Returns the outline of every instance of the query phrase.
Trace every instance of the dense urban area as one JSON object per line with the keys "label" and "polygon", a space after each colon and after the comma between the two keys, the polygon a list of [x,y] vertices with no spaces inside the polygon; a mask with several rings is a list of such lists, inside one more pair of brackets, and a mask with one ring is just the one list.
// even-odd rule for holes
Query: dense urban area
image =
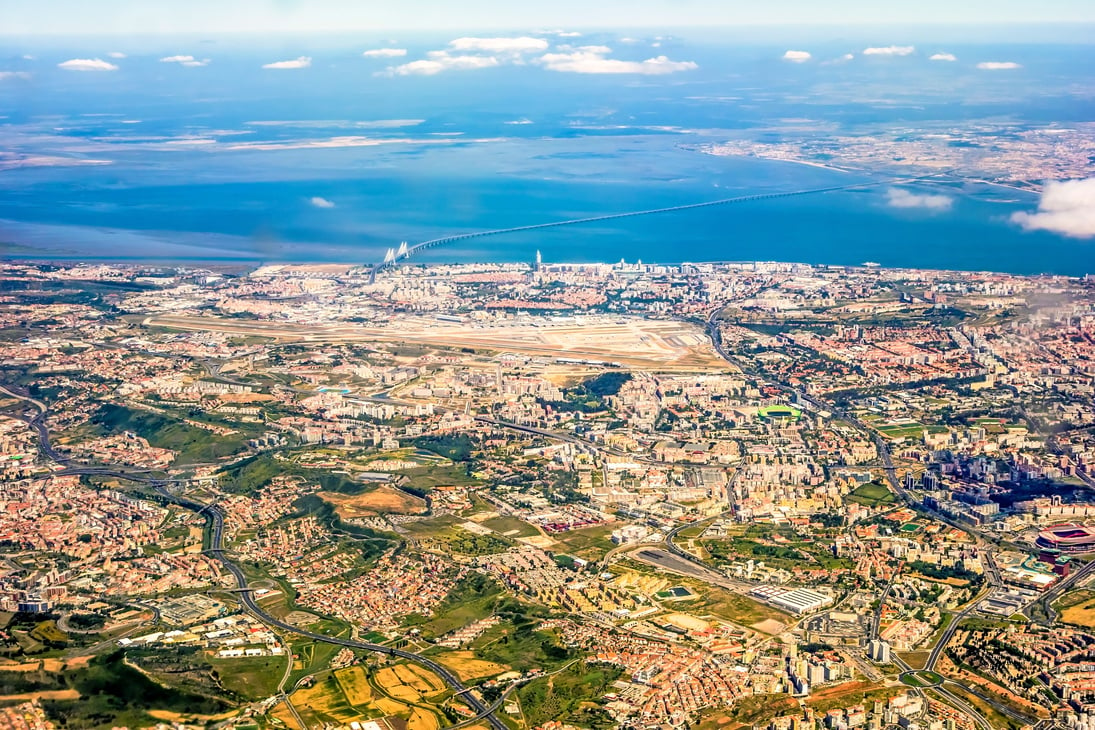
{"label": "dense urban area", "polygon": [[141,727],[552,730],[901,728],[926,730],[1095,727],[1095,313],[1095,282],[1084,278],[783,264],[550,264],[532,264],[363,267],[333,265],[189,266],[5,263],[0,275],[0,727],[29,729]]}

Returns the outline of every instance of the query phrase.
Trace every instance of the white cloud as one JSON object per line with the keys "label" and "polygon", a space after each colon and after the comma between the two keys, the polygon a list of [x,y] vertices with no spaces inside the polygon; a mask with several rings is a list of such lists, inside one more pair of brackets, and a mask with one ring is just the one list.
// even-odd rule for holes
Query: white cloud
{"label": "white cloud", "polygon": [[906,209],[924,209],[934,211],[948,210],[952,207],[954,199],[945,195],[917,194],[898,188],[891,188],[887,191],[888,203],[891,207]]}
{"label": "white cloud", "polygon": [[892,45],[885,47],[871,47],[867,48],[863,51],[863,55],[872,56],[907,56],[912,54],[916,51],[914,46],[900,46]]}
{"label": "white cloud", "polygon": [[802,63],[808,61],[812,58],[812,54],[806,51],[794,50],[789,50],[784,53],[781,59],[797,63]]}
{"label": "white cloud", "polygon": [[416,60],[402,65],[388,68],[382,75],[395,76],[422,75],[434,75],[449,70],[472,70],[495,67],[501,65],[496,57],[472,56],[465,55],[457,56],[450,56],[445,51],[431,52],[429,59]]}
{"label": "white cloud", "polygon": [[827,61],[823,62],[822,65],[831,65],[842,64],[850,62],[855,59],[855,55],[851,53],[846,53],[834,59]]}
{"label": "white cloud", "polygon": [[183,66],[192,67],[199,67],[208,65],[211,59],[203,59],[199,60],[189,55],[176,55],[165,57],[160,59],[160,63],[177,63]]}
{"label": "white cloud", "polygon": [[455,51],[496,54],[515,54],[544,51],[548,49],[549,45],[545,39],[526,36],[520,37],[496,37],[490,38],[466,37],[455,39],[449,43],[450,48]]}
{"label": "white cloud", "polygon": [[127,58],[127,54],[120,52],[111,52],[107,54],[109,58],[116,59],[123,59]]}
{"label": "white cloud", "polygon": [[699,68],[696,63],[689,61],[674,61],[663,55],[641,61],[628,61],[606,58],[604,53],[580,49],[569,53],[551,53],[543,55],[538,61],[546,68],[553,71],[592,74],[627,74],[662,75]]}
{"label": "white cloud", "polygon": [[327,209],[335,208],[336,204],[328,199],[317,196],[310,199],[310,204],[316,208]]}
{"label": "white cloud", "polygon": [[952,62],[957,61],[957,57],[954,54],[946,52],[940,52],[930,56],[929,60],[933,61],[937,61]]}
{"label": "white cloud", "polygon": [[95,59],[72,59],[58,64],[58,67],[66,70],[79,71],[113,71],[118,70],[119,66],[97,58]]}
{"label": "white cloud", "polygon": [[300,69],[310,67],[312,61],[311,57],[303,56],[294,59],[269,63],[262,66],[265,69]]}
{"label": "white cloud", "polygon": [[546,35],[555,36],[561,38],[572,38],[581,37],[582,33],[574,31],[570,31],[570,32],[559,29],[553,30],[538,30],[532,31],[533,35]]}
{"label": "white cloud", "polygon": [[508,125],[529,125],[535,123],[530,119],[526,117],[518,119],[503,122]]}
{"label": "white cloud", "polygon": [[1020,64],[1013,62],[982,62],[977,64],[977,68],[983,70],[1009,70],[1022,68]]}
{"label": "white cloud", "polygon": [[0,71],[0,81],[11,79],[21,79],[25,80],[31,78],[31,73],[20,71]]}
{"label": "white cloud", "polygon": [[607,55],[613,52],[610,47],[602,45],[588,45],[586,46],[575,47],[567,46],[560,46],[555,49],[559,52],[582,52],[600,55]]}
{"label": "white cloud", "polygon": [[36,57],[30,54],[25,54],[22,56],[23,60],[33,61],[36,60]]}
{"label": "white cloud", "polygon": [[1095,238],[1095,177],[1081,180],[1047,182],[1035,213],[1015,212],[1010,219],[1027,230],[1044,230],[1076,238]]}
{"label": "white cloud", "polygon": [[399,48],[380,48],[368,50],[362,53],[362,56],[366,58],[390,58],[403,57],[407,55],[407,50]]}

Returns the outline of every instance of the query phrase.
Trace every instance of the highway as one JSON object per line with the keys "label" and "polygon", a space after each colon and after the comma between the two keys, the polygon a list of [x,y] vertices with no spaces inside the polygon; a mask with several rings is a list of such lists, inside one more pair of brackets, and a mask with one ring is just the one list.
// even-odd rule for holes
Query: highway
{"label": "highway", "polygon": [[218,506],[205,504],[173,494],[160,482],[148,481],[161,496],[179,506],[206,517],[210,524],[210,548],[205,552],[219,561],[234,578],[238,588],[237,599],[243,608],[268,626],[317,641],[343,647],[398,657],[412,661],[432,671],[469,705],[475,713],[497,730],[508,730],[507,726],[475,695],[464,686],[452,671],[432,659],[416,653],[367,642],[324,635],[301,628],[280,620],[268,613],[257,604],[247,578],[241,568],[228,557],[223,547],[224,515]]}
{"label": "highway", "polygon": [[[773,386],[788,392],[798,399],[808,402],[816,408],[831,412],[837,417],[847,421],[873,438],[882,460],[887,479],[896,494],[907,504],[916,505],[917,501],[904,488],[897,478],[892,458],[886,445],[880,436],[853,416],[840,412],[828,404],[823,403],[802,392],[781,383],[771,382]],[[931,689],[974,720],[977,725],[985,730],[992,730],[991,724],[970,704],[940,685]],[[716,309],[709,316],[706,327],[709,338],[719,355],[728,362],[735,362],[723,346],[717,320],[717,316],[720,310]],[[960,619],[956,617],[935,648],[936,659],[949,640]],[[872,629],[872,635],[876,635],[882,604],[888,596],[894,581],[890,581],[882,595]],[[997,701],[984,697],[985,701],[990,702],[994,708],[1009,715],[1011,710]],[[893,661],[904,671],[914,671],[900,657],[894,656]],[[971,610],[978,603],[979,599],[971,603],[967,610]],[[972,692],[971,688],[955,683],[959,687]],[[969,528],[953,525],[969,533]],[[922,695],[924,691],[916,687],[915,692]],[[951,520],[944,519],[948,524],[952,524]]]}
{"label": "highway", "polygon": [[[209,523],[209,549],[205,552],[219,562],[233,577],[236,583],[236,597],[242,608],[267,625],[285,632],[328,644],[406,659],[426,668],[433,672],[471,707],[477,718],[486,721],[495,730],[510,730],[496,715],[494,708],[488,707],[460,681],[452,671],[432,659],[416,653],[367,642],[328,636],[297,627],[273,616],[260,607],[255,600],[253,591],[243,570],[228,557],[223,545],[224,531],[224,514],[218,506],[206,504],[174,494],[166,486],[178,480],[157,479],[147,475],[123,471],[119,466],[103,466],[70,466],[62,471],[70,475],[98,475],[146,484],[166,500],[206,518]],[[42,453],[55,461],[67,460],[54,458],[45,421],[48,411],[47,405],[0,386],[0,391],[18,399],[31,402],[39,409],[39,414],[29,422],[39,424],[40,446]]]}
{"label": "highway", "polygon": [[1052,626],[1056,618],[1056,611],[1052,606],[1053,602],[1071,588],[1095,571],[1095,561],[1090,561],[1043,593],[1035,603],[1041,605],[1045,618],[1038,622],[1048,627]]}
{"label": "highway", "polygon": [[792,197],[920,181],[935,177],[942,173],[910,178],[903,178],[783,192],[746,195],[710,201],[652,209],[611,214],[490,230],[451,235],[429,240],[410,246],[401,258],[393,258],[375,265],[371,271],[371,280],[375,281],[378,273],[397,264],[399,260],[409,258],[419,251],[450,243],[483,237],[616,220],[684,211],[749,202]]}
{"label": "highway", "polygon": [[43,456],[57,463],[69,462],[70,458],[56,451],[51,445],[49,431],[45,422],[49,407],[44,403],[29,396],[21,394],[4,386],[0,386],[0,392],[17,399],[31,404],[37,408],[38,413],[32,417],[21,419],[38,432],[39,440],[39,449]]}

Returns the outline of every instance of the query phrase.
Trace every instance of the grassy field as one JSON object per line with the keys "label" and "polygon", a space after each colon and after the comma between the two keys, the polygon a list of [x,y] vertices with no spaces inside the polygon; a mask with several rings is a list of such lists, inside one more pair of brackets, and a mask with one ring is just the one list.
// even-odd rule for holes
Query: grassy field
{"label": "grassy field", "polygon": [[531,537],[540,534],[538,530],[530,524],[518,518],[506,516],[501,516],[485,520],[482,524],[510,538]]}
{"label": "grassy field", "polygon": [[[338,646],[324,642],[318,642],[302,637],[298,637],[291,641],[291,649],[293,654],[297,655],[288,685],[292,685],[305,676],[316,673],[325,669],[329,666],[330,661],[339,650]],[[333,637],[346,638],[350,636],[350,630],[349,626],[341,622],[325,619],[306,626],[311,631]]]}
{"label": "grassy field", "polygon": [[[300,689],[294,692],[291,697],[292,702],[307,727],[318,727],[328,723],[335,725],[346,725],[353,721],[377,717],[387,714],[370,706],[358,707],[351,705],[343,691],[340,683],[333,673],[328,672],[318,676],[312,686]],[[290,727],[295,726],[287,710],[282,705],[275,715]]]}
{"label": "grassy field", "polygon": [[747,727],[782,715],[794,713],[799,707],[797,702],[788,694],[768,694],[748,696],[736,700],[731,708],[718,710],[703,719],[697,726],[697,730],[720,730],[724,728]]}
{"label": "grassy field", "polygon": [[163,415],[106,403],[102,405],[90,422],[94,430],[101,435],[117,434],[129,431],[147,439],[150,445],[157,448],[169,449],[178,452],[175,463],[192,463],[213,461],[240,451],[253,434],[237,429],[237,434],[221,435]]}
{"label": "grassy field", "polygon": [[688,604],[688,612],[700,615],[711,615],[740,625],[749,626],[769,620],[774,620],[783,624],[791,622],[789,615],[739,594],[697,582],[692,584],[686,580],[681,582],[700,596],[699,600]]}
{"label": "grassy field", "polygon": [[511,621],[506,621],[489,629],[471,644],[471,648],[480,659],[518,671],[537,669],[548,671],[554,670],[575,657],[570,651],[561,645],[556,636],[551,633],[533,630],[539,620],[516,617]]}
{"label": "grassy field", "polygon": [[998,728],[1002,730],[1018,730],[1024,725],[1007,717],[981,698],[966,691],[962,687],[952,684],[946,688],[952,693],[964,700],[977,709],[993,728]]}
{"label": "grassy field", "polygon": [[476,479],[468,475],[464,466],[457,464],[426,466],[406,470],[402,473],[409,478],[405,486],[413,489],[427,491],[438,486],[472,486],[481,483]]}
{"label": "grassy field", "polygon": [[286,664],[291,658],[284,656],[277,656],[225,659],[209,658],[208,662],[216,673],[218,680],[224,688],[248,699],[257,700],[271,696],[276,692]]}
{"label": "grassy field", "polygon": [[896,500],[895,495],[884,485],[874,482],[870,482],[862,485],[845,497],[846,501],[869,507],[878,507],[893,504]]}
{"label": "grassy field", "polygon": [[888,423],[884,422],[871,425],[885,438],[892,439],[908,438],[915,439],[921,436],[925,428],[921,423]]}
{"label": "grassy field", "polygon": [[877,699],[884,700],[899,694],[905,690],[895,687],[888,687],[871,689],[875,686],[867,682],[848,682],[843,684],[826,687],[816,692],[807,700],[807,704],[814,709],[817,714],[821,715],[834,708],[858,704],[869,704]]}
{"label": "grassy field", "polygon": [[[318,727],[326,725],[344,726],[351,722],[393,715],[399,716],[408,721],[408,727],[418,730],[437,730],[443,720],[440,711],[431,702],[441,702],[448,694],[448,690],[437,676],[425,669],[404,663],[381,668],[372,672],[361,665],[316,674],[313,685],[298,690],[291,695],[293,704],[308,727]],[[292,722],[285,707],[279,707],[274,713],[277,718],[292,726]]]}
{"label": "grassy field", "polygon": [[85,665],[49,675],[52,686],[41,688],[46,690],[69,689],[79,693],[79,700],[43,699],[42,706],[59,728],[111,728],[124,725],[135,727],[153,724],[153,712],[173,713],[186,720],[195,720],[215,715],[229,709],[229,705],[220,700],[166,687],[150,679],[143,673],[125,664],[123,652],[97,657]]}
{"label": "grassy field", "polygon": [[579,661],[557,674],[533,681],[518,690],[518,695],[524,716],[530,726],[538,726],[550,720],[569,721],[572,713],[584,704],[597,702],[607,692],[609,687],[621,674],[621,669],[602,665],[590,665]]}
{"label": "grassy field", "polygon": [[607,524],[578,529],[550,536],[557,542],[552,551],[559,553],[564,553],[590,561],[594,561],[602,559],[604,555],[617,546],[610,539],[611,532],[619,525]]}
{"label": "grassy field", "polygon": [[333,674],[341,690],[349,705],[356,707],[364,707],[368,705],[373,697],[371,685],[363,667],[359,666],[355,666],[338,670]]}
{"label": "grassy field", "polygon": [[908,664],[912,669],[922,669],[925,665],[930,656],[930,651],[921,651],[919,652],[904,652],[899,654],[900,658]]}
{"label": "grassy field", "polygon": [[406,623],[418,626],[424,636],[435,637],[445,634],[491,615],[503,593],[501,587],[492,579],[477,573],[472,573],[458,582],[444,601],[435,608],[432,617],[413,617]]}
{"label": "grassy field", "polygon": [[1095,590],[1089,589],[1078,589],[1067,593],[1053,606],[1061,614],[1061,620],[1066,623],[1089,628],[1095,628]]}

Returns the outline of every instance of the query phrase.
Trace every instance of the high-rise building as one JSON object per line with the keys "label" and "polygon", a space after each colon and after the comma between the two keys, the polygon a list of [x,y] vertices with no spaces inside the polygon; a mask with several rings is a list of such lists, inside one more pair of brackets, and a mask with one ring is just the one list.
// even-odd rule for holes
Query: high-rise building
{"label": "high-rise building", "polygon": [[868,654],[871,660],[881,664],[891,663],[891,647],[887,642],[877,639],[869,641],[868,648]]}

